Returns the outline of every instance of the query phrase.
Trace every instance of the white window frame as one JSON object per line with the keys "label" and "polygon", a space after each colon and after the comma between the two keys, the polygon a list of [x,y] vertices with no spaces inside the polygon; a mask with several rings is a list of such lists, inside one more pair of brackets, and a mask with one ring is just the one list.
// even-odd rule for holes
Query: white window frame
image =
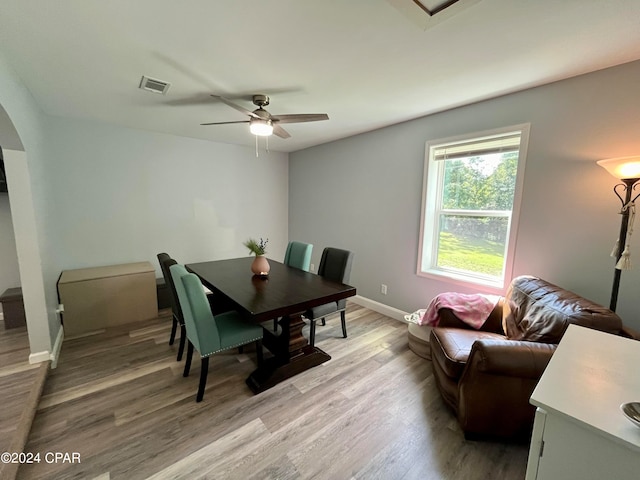
{"label": "white window frame", "polygon": [[[512,278],[516,243],[529,135],[530,124],[526,123],[486,131],[427,141],[425,151],[421,217],[417,271],[418,276],[450,281],[466,285],[470,284],[484,286],[490,291],[502,291]],[[437,251],[440,231],[439,220],[440,214],[449,212],[441,207],[444,178],[444,162],[432,159],[435,149],[444,145],[448,146],[482,140],[495,136],[501,136],[510,133],[520,133],[520,144],[512,211],[475,211],[455,210],[448,213],[462,213],[469,215],[486,216],[487,214],[510,217],[508,228],[504,265],[502,278],[497,279],[487,276],[437,267]]]}

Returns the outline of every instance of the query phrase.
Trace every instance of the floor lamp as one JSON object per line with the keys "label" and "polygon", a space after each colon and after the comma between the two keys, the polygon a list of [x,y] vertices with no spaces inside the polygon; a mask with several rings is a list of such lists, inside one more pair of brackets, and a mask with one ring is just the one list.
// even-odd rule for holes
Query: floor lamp
{"label": "floor lamp", "polygon": [[640,183],[640,156],[633,156],[596,161],[612,175],[623,182],[614,186],[614,192],[620,200],[622,205],[620,213],[622,218],[619,236],[612,255],[616,260],[613,283],[609,308],[615,312],[617,304],[618,293],[620,282],[621,271],[631,269],[630,260],[629,243],[635,215],[635,200],[639,197],[640,193],[634,195],[636,189]]}

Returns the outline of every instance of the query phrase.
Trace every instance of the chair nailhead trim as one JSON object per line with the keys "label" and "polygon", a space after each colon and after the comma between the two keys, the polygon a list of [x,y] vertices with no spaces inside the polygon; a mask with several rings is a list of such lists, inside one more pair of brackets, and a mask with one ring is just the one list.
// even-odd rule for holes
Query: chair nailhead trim
{"label": "chair nailhead trim", "polygon": [[205,354],[201,353],[201,357],[207,357],[220,352],[228,350],[234,348],[246,345],[252,342],[263,339],[263,337],[261,336],[247,342],[242,343],[230,346],[223,349],[221,349]]}

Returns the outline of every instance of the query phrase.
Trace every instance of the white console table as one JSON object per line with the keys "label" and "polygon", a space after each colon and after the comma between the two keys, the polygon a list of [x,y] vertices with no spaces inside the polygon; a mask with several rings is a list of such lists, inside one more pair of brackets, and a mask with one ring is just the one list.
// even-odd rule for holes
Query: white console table
{"label": "white console table", "polygon": [[537,407],[527,468],[526,480],[553,480],[576,479],[619,480],[640,478],[640,427],[633,425],[622,413],[619,407],[623,402],[640,401],[640,342],[578,326],[570,325],[531,397],[531,403]]}

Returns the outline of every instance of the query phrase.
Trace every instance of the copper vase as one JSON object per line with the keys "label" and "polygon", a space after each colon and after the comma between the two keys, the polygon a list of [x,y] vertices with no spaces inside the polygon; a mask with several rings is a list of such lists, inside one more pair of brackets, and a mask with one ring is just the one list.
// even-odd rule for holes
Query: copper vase
{"label": "copper vase", "polygon": [[267,259],[264,255],[257,255],[251,265],[251,270],[255,275],[266,276],[268,275],[270,270],[270,266]]}

